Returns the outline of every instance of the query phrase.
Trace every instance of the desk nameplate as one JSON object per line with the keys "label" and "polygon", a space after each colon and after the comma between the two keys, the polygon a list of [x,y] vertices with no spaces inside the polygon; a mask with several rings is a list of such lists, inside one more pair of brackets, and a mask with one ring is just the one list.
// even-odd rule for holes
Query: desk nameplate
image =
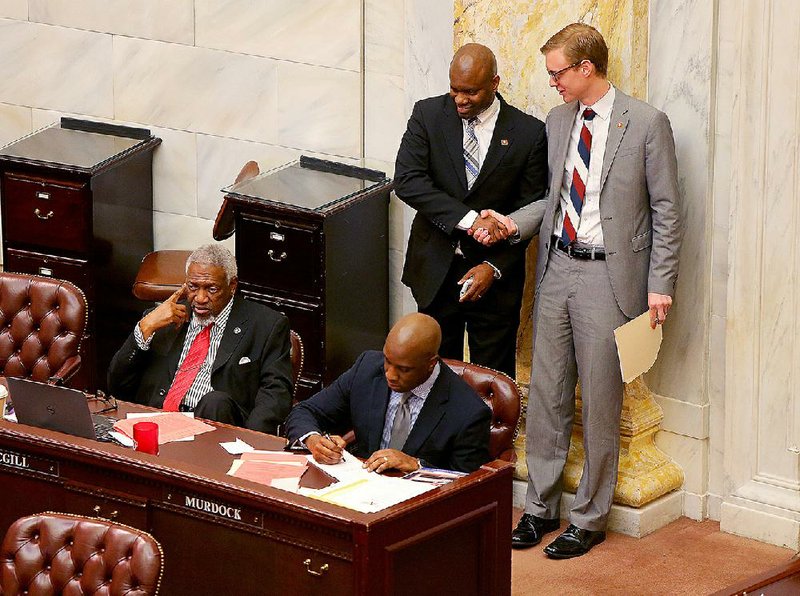
{"label": "desk nameplate", "polygon": [[59,477],[59,466],[58,462],[48,459],[12,450],[4,449],[0,449],[0,466],[7,468],[36,472],[51,477]]}
{"label": "desk nameplate", "polygon": [[194,494],[171,489],[164,489],[164,501],[180,510],[193,513],[200,513],[224,520],[235,521],[256,528],[263,529],[263,515],[257,511],[252,511],[238,505],[232,505],[220,500],[210,499],[204,495]]}

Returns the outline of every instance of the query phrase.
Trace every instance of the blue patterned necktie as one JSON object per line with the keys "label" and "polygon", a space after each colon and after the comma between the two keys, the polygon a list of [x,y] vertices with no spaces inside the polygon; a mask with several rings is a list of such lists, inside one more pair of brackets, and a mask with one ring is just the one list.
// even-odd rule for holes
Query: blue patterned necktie
{"label": "blue patterned necktie", "polygon": [[463,150],[465,165],[467,185],[467,190],[471,189],[478,176],[480,170],[478,158],[478,153],[479,149],[478,142],[475,132],[475,126],[479,120],[476,116],[468,120],[463,146]]}

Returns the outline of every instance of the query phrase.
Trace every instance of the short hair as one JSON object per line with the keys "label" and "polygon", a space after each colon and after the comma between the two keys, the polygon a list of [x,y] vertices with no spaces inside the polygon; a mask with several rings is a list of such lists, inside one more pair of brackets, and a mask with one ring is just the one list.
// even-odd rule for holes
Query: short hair
{"label": "short hair", "polygon": [[598,30],[589,25],[581,23],[573,23],[565,27],[551,37],[540,49],[541,54],[546,54],[554,50],[562,49],[567,60],[572,64],[586,60],[593,63],[597,72],[603,76],[607,76],[608,60],[608,48],[603,37]]}
{"label": "short hair", "polygon": [[231,252],[221,244],[215,243],[209,243],[201,246],[193,251],[187,259],[185,268],[188,275],[189,266],[193,263],[205,264],[220,267],[225,271],[226,279],[227,284],[233,279],[238,277],[238,271],[235,258]]}

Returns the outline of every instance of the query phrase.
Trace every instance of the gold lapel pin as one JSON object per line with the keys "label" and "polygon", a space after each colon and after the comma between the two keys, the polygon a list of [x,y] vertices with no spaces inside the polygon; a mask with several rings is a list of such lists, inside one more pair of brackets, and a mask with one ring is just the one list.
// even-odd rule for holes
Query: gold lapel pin
{"label": "gold lapel pin", "polygon": [[622,122],[618,122],[617,125],[618,128],[623,128],[624,124]]}
{"label": "gold lapel pin", "polygon": [[508,139],[501,139],[501,144],[502,146],[506,146],[510,144],[509,143]]}

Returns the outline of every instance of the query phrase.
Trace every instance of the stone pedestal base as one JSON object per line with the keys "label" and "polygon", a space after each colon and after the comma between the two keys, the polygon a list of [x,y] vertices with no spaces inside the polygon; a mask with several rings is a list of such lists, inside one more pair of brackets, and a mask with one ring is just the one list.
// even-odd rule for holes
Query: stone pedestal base
{"label": "stone pedestal base", "polygon": [[[659,429],[663,414],[652,393],[640,377],[625,386],[620,427],[620,448],[618,477],[613,503],[635,507],[641,507],[660,497],[678,489],[682,486],[684,477],[682,469],[654,444],[654,435]],[[580,481],[584,464],[583,434],[580,391],[579,386],[576,397],[576,409],[568,457],[564,471],[564,490],[574,493]],[[515,443],[517,458],[515,478],[522,480],[527,480],[527,468],[525,460],[525,436],[522,432]]]}
{"label": "stone pedestal base", "polygon": [[[636,508],[613,503],[609,519],[608,530],[638,538],[645,536],[681,517],[682,513],[682,491],[674,491],[658,498],[641,507]],[[527,483],[519,480],[514,480],[513,493],[513,503],[516,508],[524,509]],[[566,515],[570,509],[575,494],[566,492],[562,494],[561,509],[562,513]]]}

